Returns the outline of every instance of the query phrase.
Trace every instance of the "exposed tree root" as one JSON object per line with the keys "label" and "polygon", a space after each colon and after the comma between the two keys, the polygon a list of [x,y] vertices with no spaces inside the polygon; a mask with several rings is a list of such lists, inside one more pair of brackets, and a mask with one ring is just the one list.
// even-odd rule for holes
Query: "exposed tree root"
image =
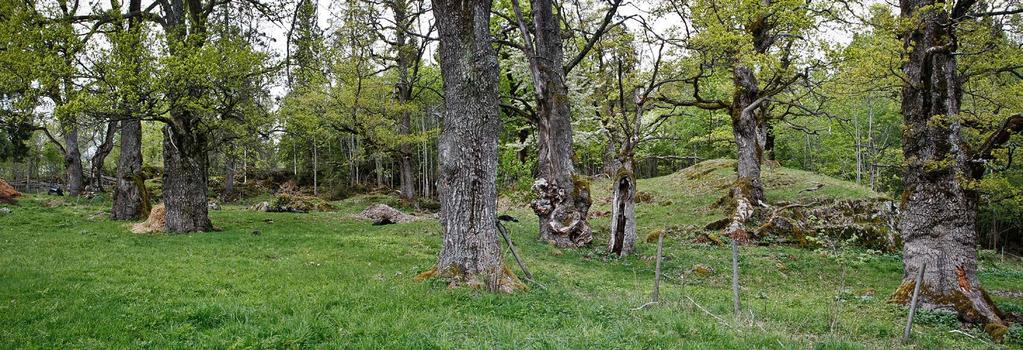
{"label": "exposed tree root", "polygon": [[[924,282],[920,289],[919,302],[919,307],[926,310],[944,310],[956,312],[962,321],[983,326],[984,331],[996,342],[1000,342],[1008,330],[1003,314],[997,307],[985,290],[977,286],[962,285],[948,294],[942,294],[934,290],[928,283]],[[906,278],[888,300],[892,303],[906,305],[910,302],[915,284],[914,278]]]}

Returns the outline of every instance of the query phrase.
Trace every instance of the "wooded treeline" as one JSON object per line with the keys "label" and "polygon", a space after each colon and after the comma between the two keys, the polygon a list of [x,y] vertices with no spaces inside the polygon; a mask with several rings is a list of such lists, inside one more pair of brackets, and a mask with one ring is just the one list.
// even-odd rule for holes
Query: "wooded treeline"
{"label": "wooded treeline", "polygon": [[538,218],[537,237],[563,248],[586,246],[595,239],[589,216],[591,178],[610,177],[613,195],[607,250],[622,257],[635,249],[637,178],[666,174],[703,159],[737,158],[737,178],[726,201],[734,213],[725,233],[736,243],[754,239],[745,231],[754,212],[772,207],[760,175],[765,166],[783,165],[847,179],[900,199],[906,282],[895,295],[904,299],[917,269],[927,264],[925,303],[955,307],[965,320],[1004,327],[1004,320],[976,280],[976,246],[1003,248],[1023,231],[1023,175],[1018,152],[1023,124],[1023,6],[1016,1],[901,1],[896,7],[867,1],[810,2],[801,0],[676,0],[627,3],[620,0],[372,0],[312,1],[116,0],[91,5],[67,0],[40,1],[0,0],[0,146],[0,175],[14,184],[57,183],[73,195],[112,191],[114,219],[141,219],[158,199],[166,204],[169,232],[210,231],[207,203],[271,191],[291,180],[316,197],[337,198],[376,190],[395,194],[412,207],[439,208],[445,239],[437,268],[423,277],[444,276],[461,283],[511,291],[521,286],[500,257],[496,227],[498,192],[527,201]]}

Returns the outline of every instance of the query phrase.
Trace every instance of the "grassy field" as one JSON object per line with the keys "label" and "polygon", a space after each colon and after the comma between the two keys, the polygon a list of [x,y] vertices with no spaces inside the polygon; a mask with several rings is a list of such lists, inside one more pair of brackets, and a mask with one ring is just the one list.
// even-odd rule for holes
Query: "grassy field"
{"label": "grassy field", "polygon": [[[813,250],[794,247],[742,247],[743,306],[750,312],[746,320],[737,323],[731,315],[728,247],[692,244],[684,234],[666,238],[665,280],[662,286],[662,304],[641,311],[636,308],[648,301],[652,285],[655,244],[640,242],[637,255],[611,260],[602,253],[606,237],[606,218],[596,220],[597,237],[591,249],[559,250],[535,241],[535,219],[519,205],[501,204],[523,221],[508,226],[532,271],[546,287],[508,296],[448,287],[439,281],[415,282],[412,276],[430,268],[440,247],[439,225],[433,220],[379,227],[350,217],[380,197],[359,197],[337,203],[338,212],[302,214],[249,212],[241,204],[210,213],[218,232],[183,235],[137,235],[129,233],[126,224],[107,220],[108,202],[28,196],[0,219],[0,348],[496,348],[657,348],[736,349],[759,348],[879,349],[900,348],[943,349],[1021,348],[1023,332],[1016,324],[1003,345],[992,344],[979,329],[962,329],[953,316],[937,313],[920,313],[911,344],[900,344],[906,309],[884,301],[901,280],[900,256],[861,253],[849,262],[843,289],[840,263]],[[707,207],[721,196],[732,172],[720,164],[708,163],[681,173],[639,182],[639,190],[650,193],[652,201],[638,205],[641,238],[654,229],[704,224],[726,215],[722,210]],[[768,197],[773,201],[796,199],[800,190],[816,182],[826,185],[812,195],[851,199],[878,195],[866,189],[832,179],[789,169],[767,170]],[[1023,290],[1023,263],[982,252],[980,277],[1004,311],[1023,312],[1023,298],[1005,296]],[[607,182],[595,181],[594,211],[606,210]],[[711,268],[708,274],[690,272],[697,263]]]}

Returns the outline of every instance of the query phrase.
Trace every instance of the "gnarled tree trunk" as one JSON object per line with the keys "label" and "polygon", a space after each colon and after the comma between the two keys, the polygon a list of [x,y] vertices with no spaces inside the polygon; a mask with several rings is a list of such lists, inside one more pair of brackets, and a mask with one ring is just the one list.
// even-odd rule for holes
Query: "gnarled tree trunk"
{"label": "gnarled tree trunk", "polygon": [[[164,165],[163,184],[163,197],[166,208],[166,230],[178,233],[212,230],[212,225],[208,217],[207,186],[208,182],[207,171],[208,160],[206,140],[203,134],[196,132],[187,132],[183,133],[177,130],[193,130],[181,125],[168,125],[163,128],[164,139],[163,144]],[[174,118],[183,123],[189,123],[188,117]]]}
{"label": "gnarled tree trunk", "polygon": [[521,287],[521,283],[503,263],[497,238],[496,181],[498,136],[500,131],[498,87],[498,63],[488,26],[492,0],[434,0],[433,6],[440,37],[440,51],[446,110],[443,130],[439,139],[440,176],[439,185],[441,209],[440,219],[443,232],[443,245],[434,271],[420,276],[437,275],[449,278],[452,284],[487,288],[494,291],[510,292]]}
{"label": "gnarled tree trunk", "polygon": [[552,242],[559,247],[578,247],[592,242],[592,230],[588,224],[588,211],[591,204],[589,182],[576,173],[573,162],[571,112],[563,65],[564,58],[560,24],[553,12],[553,2],[549,0],[535,0],[532,4],[532,14],[536,31],[535,52],[537,59],[532,60],[537,94],[538,177],[534,187],[537,198],[530,204],[539,219],[540,240]]}
{"label": "gnarled tree trunk", "polygon": [[762,143],[758,134],[761,133],[759,124],[754,114],[756,107],[752,104],[763,102],[758,100],[760,93],[755,76],[750,68],[743,66],[736,66],[733,71],[733,78],[736,91],[733,97],[733,102],[730,109],[734,137],[737,145],[737,172],[738,176],[736,186],[742,189],[734,193],[744,195],[751,204],[756,205],[761,202],[766,202],[761,177]]}
{"label": "gnarled tree trunk", "polygon": [[141,136],[141,124],[139,120],[128,119],[121,122],[120,141],[120,150],[117,168],[116,181],[113,198],[112,216],[113,220],[136,220],[143,219],[148,216],[150,209],[149,195],[144,185],[145,178],[142,171]]}
{"label": "gnarled tree trunk", "polygon": [[944,7],[936,5],[934,0],[908,0],[902,2],[902,17],[918,21],[906,35],[905,41],[909,56],[902,68],[908,82],[902,89],[902,114],[904,119],[903,150],[907,165],[903,179],[905,187],[902,215],[899,226],[903,239],[904,281],[893,297],[894,301],[907,303],[915,284],[914,278],[922,267],[926,265],[920,293],[921,305],[926,308],[944,308],[957,311],[962,320],[985,325],[985,329],[997,340],[1006,332],[1006,326],[1001,313],[980,285],[977,275],[976,226],[977,192],[963,184],[963,180],[974,178],[974,163],[964,143],[958,114],[962,91],[957,70],[955,29],[954,20],[956,11],[965,11],[970,5],[970,1],[958,3],[951,17]]}
{"label": "gnarled tree trunk", "polygon": [[105,159],[113,149],[114,138],[118,127],[118,121],[109,121],[104,136],[104,140],[97,149],[91,160],[91,174],[92,190],[100,192],[105,192],[102,185],[102,170]]}

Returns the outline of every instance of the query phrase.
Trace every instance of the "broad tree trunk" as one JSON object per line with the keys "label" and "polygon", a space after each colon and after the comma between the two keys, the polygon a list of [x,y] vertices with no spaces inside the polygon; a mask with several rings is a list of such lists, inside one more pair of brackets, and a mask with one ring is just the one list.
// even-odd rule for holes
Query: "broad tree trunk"
{"label": "broad tree trunk", "polygon": [[733,76],[735,88],[732,105],[730,109],[734,138],[737,145],[737,168],[738,178],[735,186],[740,190],[733,193],[744,196],[751,204],[756,205],[761,202],[766,202],[761,177],[761,168],[762,152],[761,143],[758,139],[758,132],[759,126],[753,111],[756,107],[750,108],[758,99],[760,94],[756,79],[751,69],[744,66],[736,66],[733,71]]}
{"label": "broad tree trunk", "polygon": [[78,140],[79,136],[79,128],[75,122],[70,125],[65,125],[63,134],[65,143],[64,151],[65,150],[64,158],[66,173],[67,188],[69,195],[76,196],[82,194],[84,172]]}
{"label": "broad tree trunk", "polygon": [[118,126],[118,121],[109,121],[104,136],[104,141],[100,144],[91,160],[91,174],[92,190],[100,192],[105,192],[102,185],[102,170],[105,159],[113,149],[114,139]]}
{"label": "broad tree trunk", "polygon": [[[163,144],[164,167],[163,182],[164,202],[166,206],[166,227],[168,231],[179,233],[212,230],[212,225],[208,216],[207,186],[208,182],[207,172],[208,156],[206,151],[207,141],[201,133],[193,132],[182,132],[177,130],[192,130],[185,125],[168,125],[163,128],[164,139]],[[186,124],[191,121],[185,117],[174,118],[180,123]]]}
{"label": "broad tree trunk", "polygon": [[492,0],[433,0],[433,8],[439,31],[441,64],[446,108],[444,127],[439,140],[440,173],[439,184],[441,209],[440,218],[443,234],[443,246],[432,274],[450,278],[451,284],[487,288],[493,291],[511,292],[522,286],[511,270],[504,266],[497,237],[496,182],[498,136],[500,132],[500,121],[498,111],[498,63],[488,26]]}
{"label": "broad tree trunk", "polygon": [[610,221],[610,239],[608,245],[608,251],[619,256],[625,256],[634,251],[635,242],[637,238],[635,214],[636,178],[633,171],[634,167],[632,158],[628,157],[627,159],[616,161],[619,166],[612,178],[614,182],[612,205]]}
{"label": "broad tree trunk", "polygon": [[941,7],[935,8],[934,0],[907,0],[902,2],[902,17],[920,21],[905,35],[909,58],[902,67],[908,83],[903,86],[901,111],[904,119],[903,150],[907,165],[903,179],[906,186],[899,229],[905,242],[903,251],[904,281],[892,299],[904,303],[909,301],[919,269],[926,265],[920,296],[921,305],[925,308],[942,308],[956,310],[962,320],[985,325],[985,330],[998,340],[1007,328],[1001,313],[981,286],[977,276],[977,229],[976,214],[978,195],[974,189],[964,186],[963,180],[975,178],[976,167],[964,144],[958,112],[962,93],[955,55],[955,28],[947,11]]}
{"label": "broad tree trunk", "polygon": [[549,0],[534,0],[532,4],[532,12],[536,34],[535,47],[537,59],[533,60],[538,94],[537,99],[538,177],[533,187],[538,197],[530,204],[539,219],[540,239],[554,244],[559,247],[580,247],[593,241],[592,230],[588,224],[588,211],[591,204],[589,182],[576,173],[573,162],[571,112],[563,65],[564,58],[560,23],[553,13],[553,2]]}

